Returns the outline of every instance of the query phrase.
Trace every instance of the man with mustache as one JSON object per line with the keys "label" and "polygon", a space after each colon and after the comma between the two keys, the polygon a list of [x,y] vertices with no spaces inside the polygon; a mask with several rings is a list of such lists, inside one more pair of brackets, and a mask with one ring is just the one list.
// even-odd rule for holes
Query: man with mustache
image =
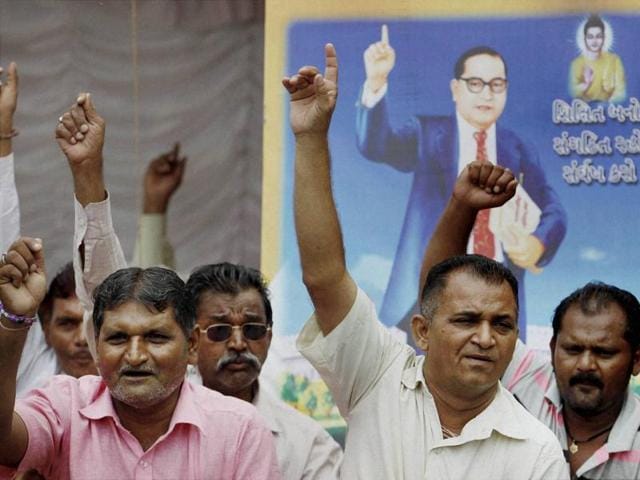
{"label": "man with mustache", "polygon": [[[344,463],[341,474],[344,478],[401,479],[448,478],[557,480],[568,476],[561,451],[553,434],[532,416],[498,382],[510,359],[517,340],[518,290],[514,275],[504,266],[477,255],[444,262],[433,268],[419,301],[421,312],[411,319],[415,343],[428,354],[420,357],[412,348],[396,339],[379,321],[373,303],[356,284],[347,269],[340,225],[332,192],[328,132],[337,97],[338,62],[334,46],[325,45],[325,75],[312,66],[301,67],[295,74],[282,80],[290,96],[290,122],[295,141],[294,216],[304,283],[316,310],[298,336],[297,348],[319,370],[348,424]],[[502,200],[512,197],[516,186],[512,174],[502,168],[495,185]]]}
{"label": "man with mustache", "polygon": [[[629,384],[631,375],[640,374],[640,304],[634,295],[615,286],[591,281],[562,300],[555,310],[552,323],[551,363],[518,341],[511,361],[502,379],[503,383],[525,407],[555,433],[562,446],[574,477],[594,479],[625,479],[640,478],[640,400],[632,391]],[[431,266],[449,257],[463,253],[477,213],[480,209],[493,207],[491,189],[493,172],[489,166],[472,165],[462,173],[425,253],[421,278],[422,283]]]}
{"label": "man with mustache", "polygon": [[275,439],[280,469],[284,478],[293,480],[302,479],[337,479],[342,459],[342,449],[317,422],[299,412],[273,396],[264,388],[260,387],[259,375],[268,353],[272,336],[272,308],[266,283],[259,271],[242,265],[226,263],[201,266],[193,271],[186,284],[196,309],[196,320],[201,332],[197,362],[198,371],[203,385],[226,395],[234,396],[254,404],[267,423]]}
{"label": "man with mustache", "polygon": [[109,276],[97,289],[92,319],[100,376],[85,376],[79,379],[56,375],[46,387],[33,391],[22,399],[15,401],[16,371],[26,336],[45,290],[44,259],[41,240],[24,238],[13,243],[0,265],[0,445],[0,478],[12,478],[16,472],[36,469],[46,478],[75,479],[100,478],[165,478],[280,479],[271,435],[255,410],[245,403],[184,381],[187,363],[197,354],[199,330],[194,328],[194,313],[185,284],[173,271],[157,267],[147,269],[133,268],[120,270]]}
{"label": "man with mustache", "polygon": [[[199,331],[197,363],[201,378],[196,374],[189,377],[209,388],[251,403],[258,409],[271,431],[275,442],[280,470],[284,479],[337,479],[342,458],[341,448],[319,424],[272,396],[263,388],[259,387],[259,375],[271,342],[272,311],[267,288],[259,271],[240,265],[222,263],[199,267],[190,276],[187,287],[195,310]],[[76,218],[75,233],[77,249],[74,253],[78,296],[87,309],[92,309],[92,290],[110,273],[126,267],[123,253],[112,225],[109,200],[106,195],[101,161],[80,165],[69,157],[69,147],[79,142],[87,142],[85,157],[101,159],[104,130],[84,131],[74,121],[73,126],[80,135],[70,139],[68,143],[58,140],[69,160],[76,189]],[[85,96],[73,109],[84,108]],[[71,125],[74,119],[63,116],[63,121]],[[84,322],[89,332],[93,330],[91,322]],[[95,343],[89,340],[89,347],[95,351]],[[93,333],[88,333],[88,339],[94,338]]]}

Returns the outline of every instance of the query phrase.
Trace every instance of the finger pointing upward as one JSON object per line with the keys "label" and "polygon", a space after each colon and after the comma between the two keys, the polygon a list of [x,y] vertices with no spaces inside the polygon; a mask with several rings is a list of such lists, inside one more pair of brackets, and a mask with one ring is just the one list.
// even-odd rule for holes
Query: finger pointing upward
{"label": "finger pointing upward", "polygon": [[325,71],[324,75],[325,79],[329,80],[337,84],[338,76],[338,64],[336,52],[334,45],[330,43],[325,45]]}
{"label": "finger pointing upward", "polygon": [[93,104],[92,99],[90,93],[81,93],[78,98],[77,101],[78,104],[83,106],[84,113],[87,119],[91,123],[99,123],[102,119],[98,115]]}
{"label": "finger pointing upward", "polygon": [[381,42],[387,45],[389,45],[389,39],[388,26],[385,24],[383,24],[381,28]]}

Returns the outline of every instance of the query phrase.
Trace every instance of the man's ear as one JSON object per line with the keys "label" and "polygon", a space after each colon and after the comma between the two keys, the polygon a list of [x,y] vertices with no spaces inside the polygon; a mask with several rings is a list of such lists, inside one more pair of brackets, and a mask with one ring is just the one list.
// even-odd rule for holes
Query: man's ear
{"label": "man's ear", "polygon": [[455,104],[457,97],[457,89],[459,85],[459,81],[455,78],[450,81],[450,88],[452,96],[452,100]]}
{"label": "man's ear", "polygon": [[197,365],[197,355],[201,333],[198,325],[196,324],[192,331],[190,336],[188,339],[188,363],[192,365]]}
{"label": "man's ear", "polygon": [[556,336],[552,336],[549,345],[551,357],[551,363],[553,368],[555,368],[554,361],[555,356],[556,342],[557,338]]}
{"label": "man's ear", "polygon": [[422,351],[427,352],[429,343],[429,330],[431,321],[422,315],[417,314],[412,317],[411,323],[412,331],[413,338],[415,343]]}
{"label": "man's ear", "polygon": [[632,372],[634,376],[640,374],[640,348],[637,348],[633,355],[633,368]]}
{"label": "man's ear", "polygon": [[50,347],[50,321],[52,320],[45,322],[40,321],[40,325],[42,329],[46,344]]}

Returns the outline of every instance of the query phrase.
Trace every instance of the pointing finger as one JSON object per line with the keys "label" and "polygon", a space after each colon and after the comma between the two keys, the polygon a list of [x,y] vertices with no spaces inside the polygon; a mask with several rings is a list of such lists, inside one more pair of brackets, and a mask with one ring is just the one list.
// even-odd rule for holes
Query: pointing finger
{"label": "pointing finger", "polygon": [[338,76],[338,62],[335,48],[333,44],[329,43],[325,45],[325,69],[324,78],[337,84]]}
{"label": "pointing finger", "polygon": [[388,26],[385,24],[383,24],[381,28],[381,42],[388,45],[389,43],[389,39]]}
{"label": "pointing finger", "polygon": [[18,85],[18,77],[17,66],[15,62],[10,62],[7,73],[7,87],[12,88],[17,91]]}

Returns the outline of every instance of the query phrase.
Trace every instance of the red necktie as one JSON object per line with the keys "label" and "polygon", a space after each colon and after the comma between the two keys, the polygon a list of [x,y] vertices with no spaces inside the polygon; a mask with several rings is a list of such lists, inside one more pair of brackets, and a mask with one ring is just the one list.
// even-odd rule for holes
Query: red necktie
{"label": "red necktie", "polygon": [[[477,254],[483,255],[489,258],[494,258],[495,252],[495,246],[494,237],[489,228],[489,223],[490,209],[483,209],[478,212],[473,230],[473,252]],[[477,145],[476,160],[479,162],[489,162],[485,143],[487,135],[485,131],[479,131],[474,133],[474,137]]]}

